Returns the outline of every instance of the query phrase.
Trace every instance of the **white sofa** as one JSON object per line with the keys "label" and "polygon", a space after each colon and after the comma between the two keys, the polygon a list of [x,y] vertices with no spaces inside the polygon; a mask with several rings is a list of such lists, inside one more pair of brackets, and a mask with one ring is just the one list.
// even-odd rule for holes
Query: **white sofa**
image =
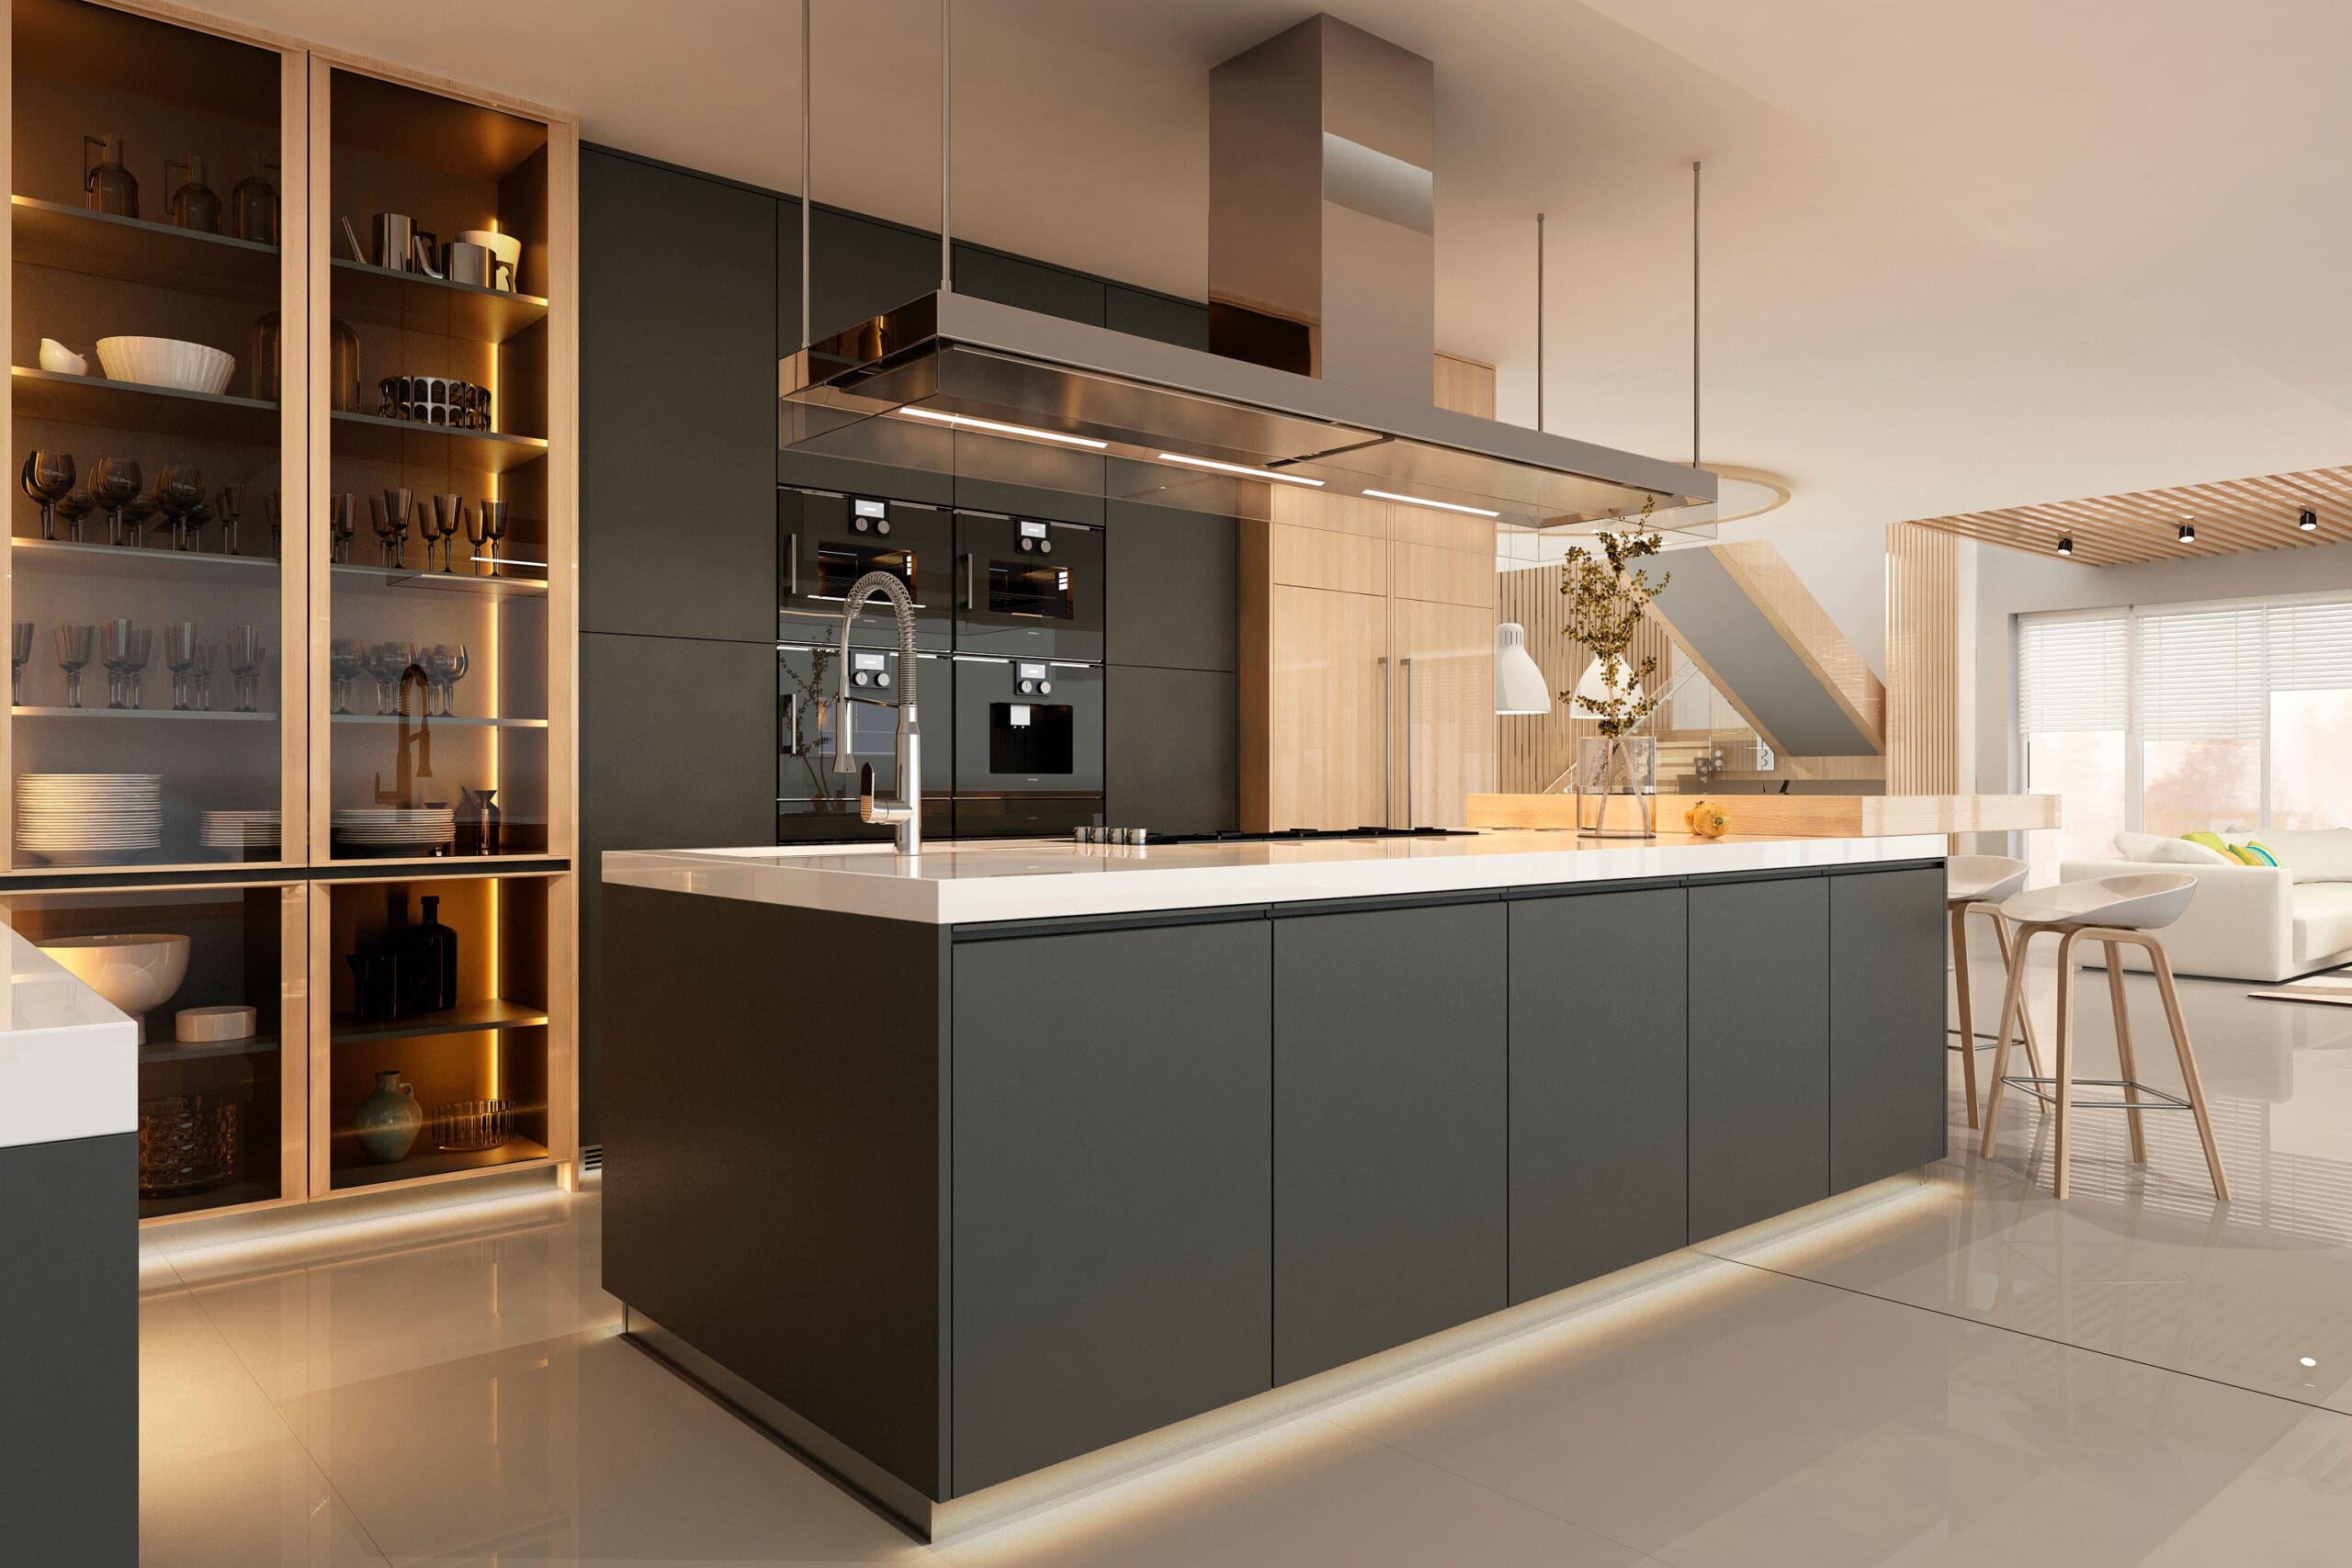
{"label": "white sofa", "polygon": [[[2342,855],[2352,851],[2352,831],[2336,843],[2337,832],[2294,833],[2253,830],[2229,835],[2233,840],[2255,840],[2270,847],[2282,862],[2278,867],[2159,863],[2119,857],[2063,863],[2059,873],[2063,882],[2149,872],[2186,872],[2199,885],[2184,917],[2160,932],[2175,971],[2180,974],[2271,983],[2352,964],[2352,880],[2313,879],[2340,872]],[[2126,968],[2147,969],[2145,954],[2127,947],[2122,950]],[[2083,954],[2087,962],[2104,956],[2094,949]]]}

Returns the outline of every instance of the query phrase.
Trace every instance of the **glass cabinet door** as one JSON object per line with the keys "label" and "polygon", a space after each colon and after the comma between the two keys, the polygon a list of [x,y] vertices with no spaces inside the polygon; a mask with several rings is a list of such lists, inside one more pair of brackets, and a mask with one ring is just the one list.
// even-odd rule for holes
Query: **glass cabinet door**
{"label": "glass cabinet door", "polygon": [[329,115],[331,156],[323,176],[325,321],[312,320],[313,376],[330,454],[314,497],[313,544],[323,552],[331,633],[314,671],[330,755],[313,858],[330,862],[541,857],[549,851],[549,131],[544,123],[322,63],[313,66],[313,101]]}
{"label": "glass cabinet door", "polygon": [[15,440],[8,582],[14,694],[6,740],[13,871],[58,872],[283,862],[289,808],[300,838],[302,797],[289,785],[302,735],[283,717],[300,699],[302,596],[300,573],[288,571],[283,502],[302,476],[301,442],[289,442],[282,378],[289,337],[299,365],[304,292],[280,242],[302,211],[299,155],[282,133],[292,61],[279,52],[75,0],[21,0],[14,6],[9,419]]}

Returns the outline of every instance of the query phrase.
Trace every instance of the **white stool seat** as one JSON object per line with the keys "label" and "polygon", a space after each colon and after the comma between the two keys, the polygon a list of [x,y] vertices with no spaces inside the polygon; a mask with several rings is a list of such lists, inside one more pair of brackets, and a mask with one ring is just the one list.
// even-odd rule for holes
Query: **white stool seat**
{"label": "white stool seat", "polygon": [[2022,891],[2029,874],[2027,862],[2012,857],[1994,855],[1952,856],[1947,860],[1948,901],[1952,903],[2001,902]]}
{"label": "white stool seat", "polygon": [[2016,895],[2000,905],[2003,917],[2018,925],[2078,925],[2147,931],[2170,925],[2185,912],[2197,887],[2196,878],[2184,873],[2149,873],[2079,880]]}

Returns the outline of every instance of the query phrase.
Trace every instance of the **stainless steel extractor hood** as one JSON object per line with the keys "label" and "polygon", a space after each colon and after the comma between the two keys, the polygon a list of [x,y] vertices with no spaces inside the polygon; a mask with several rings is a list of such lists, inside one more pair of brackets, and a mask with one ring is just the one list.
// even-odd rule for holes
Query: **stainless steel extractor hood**
{"label": "stainless steel extractor hood", "polygon": [[946,291],[919,299],[783,360],[781,441],[788,449],[962,473],[967,460],[1032,467],[1039,482],[1116,498],[1248,509],[1281,487],[1374,496],[1487,515],[1508,528],[1563,527],[1630,517],[1653,505],[1658,525],[1707,534],[1716,478],[1704,470],[1433,407],[1433,74],[1427,61],[1328,17],[1316,17],[1218,67],[1213,81],[1211,340],[1218,353],[1182,347]]}

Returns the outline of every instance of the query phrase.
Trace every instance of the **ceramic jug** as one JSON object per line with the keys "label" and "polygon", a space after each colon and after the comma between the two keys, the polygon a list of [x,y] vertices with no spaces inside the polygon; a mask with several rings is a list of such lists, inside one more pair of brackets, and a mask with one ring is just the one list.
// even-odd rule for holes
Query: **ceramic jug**
{"label": "ceramic jug", "polygon": [[417,1139],[424,1117],[411,1085],[402,1081],[398,1069],[376,1073],[377,1089],[359,1106],[355,1118],[358,1140],[369,1161],[379,1164],[395,1163],[406,1156]]}

